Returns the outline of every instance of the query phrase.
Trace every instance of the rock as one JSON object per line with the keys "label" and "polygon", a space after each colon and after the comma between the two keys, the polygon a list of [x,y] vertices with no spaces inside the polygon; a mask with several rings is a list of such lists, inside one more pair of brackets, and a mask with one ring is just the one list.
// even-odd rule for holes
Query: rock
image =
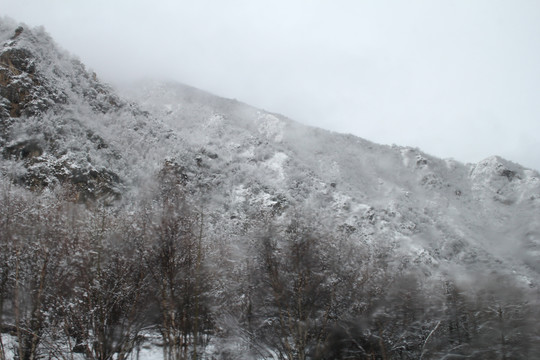
{"label": "rock", "polygon": [[500,169],[499,174],[500,172],[500,176],[505,176],[510,181],[512,181],[516,175],[517,174],[513,171],[508,169]]}
{"label": "rock", "polygon": [[3,152],[5,158],[14,158],[18,160],[23,160],[29,158],[41,156],[43,154],[43,150],[42,146],[38,140],[34,139],[25,140],[13,145],[5,147]]}
{"label": "rock", "polygon": [[12,38],[11,38],[12,40],[18,37],[24,30],[25,29],[21,26],[17,27],[14,34]]}

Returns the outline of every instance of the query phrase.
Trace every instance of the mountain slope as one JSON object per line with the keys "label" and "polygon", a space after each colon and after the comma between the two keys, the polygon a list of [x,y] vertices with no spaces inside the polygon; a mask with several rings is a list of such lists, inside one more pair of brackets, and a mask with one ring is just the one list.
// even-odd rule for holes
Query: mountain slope
{"label": "mountain slope", "polygon": [[[379,145],[357,137],[305,126],[284,117],[178,83],[138,82],[118,93],[57,46],[42,29],[30,29],[5,19],[0,21],[0,179],[5,189],[5,227],[10,229],[11,185],[15,195],[30,190],[39,201],[46,203],[55,189],[69,189],[70,200],[81,205],[88,220],[89,245],[107,231],[95,224],[104,219],[127,222],[110,229],[111,251],[123,250],[109,261],[124,261],[124,256],[145,256],[160,247],[153,243],[196,223],[199,247],[203,237],[210,256],[206,266],[216,273],[210,297],[222,300],[209,308],[252,308],[243,303],[262,284],[250,271],[270,260],[260,258],[266,234],[274,231],[276,260],[287,262],[286,248],[297,241],[295,219],[302,219],[314,234],[324,234],[319,256],[348,259],[336,272],[346,277],[358,270],[347,262],[367,264],[363,271],[374,274],[369,286],[360,281],[352,287],[373,286],[366,298],[375,299],[396,287],[395,278],[407,284],[406,272],[423,274],[425,298],[440,300],[431,288],[445,283],[445,297],[450,298],[450,281],[466,289],[479,288],[479,294],[494,285],[484,279],[509,278],[513,286],[526,294],[524,301],[534,304],[540,273],[540,174],[494,155],[475,165],[440,159],[408,147]],[[364,325],[382,316],[383,305],[352,297],[339,304],[345,314],[357,312],[366,319],[346,318]],[[214,314],[215,333],[227,344],[226,329],[233,333],[242,327],[225,314]],[[314,272],[318,282],[317,290],[338,282],[325,266]],[[415,351],[419,356],[431,336],[427,330],[440,326],[430,318]],[[167,223],[176,212],[194,217],[189,224]],[[151,242],[149,249],[124,249],[143,240]],[[78,240],[83,230],[64,237]],[[10,248],[16,236],[0,245]],[[387,267],[395,273],[378,277]],[[101,242],[89,255],[103,250]],[[258,324],[263,330],[271,321]],[[149,265],[138,258],[136,265]],[[83,251],[75,251],[74,258],[80,257]],[[397,334],[392,341],[403,341]]]}
{"label": "mountain slope", "polygon": [[225,208],[238,220],[249,221],[248,213],[257,209],[279,216],[301,210],[310,213],[330,228],[343,228],[368,234],[374,239],[384,233],[406,251],[424,252],[443,268],[457,264],[468,267],[478,265],[477,256],[486,257],[492,266],[499,262],[531,279],[536,278],[540,237],[540,175],[496,156],[475,164],[465,165],[453,160],[441,160],[412,148],[378,145],[354,136],[334,133],[301,125],[282,116],[259,110],[234,100],[223,99],[181,84],[148,82],[135,84],[124,95],[140,105],[124,101],[109,87],[104,85],[79,62],[60,50],[43,30],[28,30],[10,22],[2,24],[2,41],[0,69],[2,84],[2,146],[4,174],[10,171],[16,182],[36,189],[66,181],[75,185],[83,199],[117,199],[132,192],[160,169],[166,160],[178,163],[193,183],[207,183],[214,198],[212,209],[219,213]]}
{"label": "mountain slope", "polygon": [[[58,47],[43,29],[29,29],[4,18],[1,24],[0,72],[1,120],[0,144],[2,148],[4,174],[9,175],[15,182],[37,190],[56,184],[71,184],[82,201],[100,199],[108,201],[119,199],[134,175],[130,175],[131,169],[128,164],[153,145],[150,138],[146,144],[142,139],[149,136],[158,139],[162,130],[157,120],[150,119],[133,104],[129,104],[118,97],[111,88],[98,80],[96,74],[87,71],[82,63]],[[135,142],[145,144],[134,148],[135,152],[141,152],[134,156],[133,149],[126,149]],[[151,129],[144,127],[153,121]]]}
{"label": "mountain slope", "polygon": [[[209,154],[220,154],[214,159],[207,156],[200,160],[218,171],[223,179],[220,191],[229,195],[228,202],[233,205],[243,201],[254,202],[263,207],[305,207],[322,219],[326,218],[329,226],[346,226],[353,231],[364,231],[375,234],[380,231],[391,231],[390,236],[408,251],[426,252],[443,268],[447,266],[483,267],[486,272],[492,266],[503,266],[527,275],[530,282],[537,278],[537,259],[530,258],[538,251],[540,227],[540,178],[538,173],[495,156],[476,164],[465,165],[453,160],[441,160],[412,148],[378,145],[351,135],[343,135],[301,125],[281,116],[258,110],[233,100],[220,99],[195,89],[178,84],[150,83],[130,86],[132,97],[151,113],[156,114],[187,143]],[[490,264],[478,265],[479,256]]]}

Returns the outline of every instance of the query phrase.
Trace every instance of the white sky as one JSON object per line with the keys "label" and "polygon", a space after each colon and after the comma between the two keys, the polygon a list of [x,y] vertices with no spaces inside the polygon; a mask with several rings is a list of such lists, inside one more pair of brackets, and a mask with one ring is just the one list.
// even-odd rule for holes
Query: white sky
{"label": "white sky", "polygon": [[115,83],[147,77],[175,80],[287,116],[303,123],[341,132],[351,133],[378,143],[414,146],[439,157],[452,157],[463,162],[477,162],[491,155],[499,155],[540,171],[540,0],[403,0],[399,1],[375,0],[169,0],[140,1],[136,0],[0,0],[0,13],[32,26],[43,25],[62,47],[77,56],[107,82]]}

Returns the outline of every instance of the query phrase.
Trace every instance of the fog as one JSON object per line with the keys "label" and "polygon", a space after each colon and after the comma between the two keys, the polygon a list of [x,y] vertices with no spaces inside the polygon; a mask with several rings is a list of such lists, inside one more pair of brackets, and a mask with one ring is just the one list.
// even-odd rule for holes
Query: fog
{"label": "fog", "polygon": [[451,157],[463,162],[475,162],[496,154],[529,167],[540,169],[540,53],[540,3],[533,1],[370,1],[226,1],[107,1],[77,2],[65,0],[38,0],[14,1],[0,0],[2,14],[33,26],[43,25],[61,46],[77,56],[107,82],[118,84],[141,78],[156,78],[179,81],[225,97],[232,98],[284,115],[303,123],[341,132],[351,133],[378,143],[414,146],[439,157]]}

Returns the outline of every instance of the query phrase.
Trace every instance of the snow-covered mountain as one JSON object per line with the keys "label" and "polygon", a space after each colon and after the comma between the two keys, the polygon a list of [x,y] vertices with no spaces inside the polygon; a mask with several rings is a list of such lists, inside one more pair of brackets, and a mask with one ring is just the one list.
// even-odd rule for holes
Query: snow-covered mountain
{"label": "snow-covered mountain", "polygon": [[510,269],[525,276],[522,280],[537,285],[540,243],[540,175],[536,172],[496,156],[491,157],[477,164],[463,164],[451,159],[438,159],[415,148],[379,145],[352,135],[344,135],[302,125],[283,116],[252,108],[237,101],[219,98],[181,84],[147,82],[131,86],[125,94],[147,111],[161,119],[173,130],[182,143],[199,150],[201,163],[211,169],[210,174],[220,178],[220,191],[226,198],[225,202],[236,210],[244,202],[269,210],[277,208],[287,211],[300,207],[314,213],[316,217],[327,224],[366,234],[391,237],[405,252],[414,252],[429,259],[441,269],[449,271],[456,265],[467,271],[491,271],[489,264]]}
{"label": "snow-covered mountain", "polygon": [[340,233],[366,244],[384,243],[424,273],[449,278],[466,288],[495,272],[511,276],[516,287],[536,293],[540,274],[540,173],[494,155],[476,164],[463,164],[454,160],[433,157],[416,148],[380,145],[355,136],[336,133],[303,125],[281,115],[258,109],[235,100],[225,99],[182,84],[147,81],[138,82],[118,91],[103,83],[79,61],[57,47],[43,29],[32,29],[3,19],[0,23],[0,171],[5,181],[38,194],[58,185],[72,186],[79,203],[104,203],[112,207],[126,206],[142,197],[163,170],[172,169],[182,180],[183,186],[203,200],[208,226],[217,238],[244,235],[249,228],[268,220],[284,224],[297,213],[309,218],[313,226],[330,233]]}

